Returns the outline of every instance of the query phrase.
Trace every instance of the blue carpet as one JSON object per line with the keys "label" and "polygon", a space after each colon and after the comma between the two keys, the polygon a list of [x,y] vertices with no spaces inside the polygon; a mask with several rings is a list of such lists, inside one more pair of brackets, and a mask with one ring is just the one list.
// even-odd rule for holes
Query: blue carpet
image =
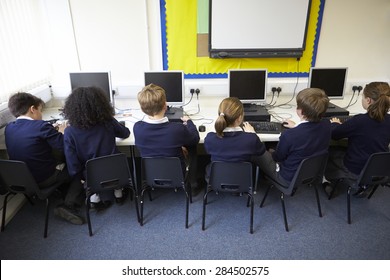
{"label": "blue carpet", "polygon": [[69,224],[53,216],[52,211],[49,220],[48,238],[43,238],[44,204],[39,202],[33,205],[26,203],[0,235],[0,259],[5,260],[64,260],[80,259],[85,260],[114,259],[123,260],[185,260],[189,259],[202,260],[224,260],[229,259],[268,260],[354,260],[365,259],[369,260],[390,259],[390,189],[380,187],[370,200],[352,198],[352,225],[346,223],[346,195],[344,190],[332,200],[327,200],[321,189],[320,195],[324,217],[320,218],[318,214],[314,191],[308,188],[301,189],[292,197],[286,197],[287,216],[291,232],[285,232],[280,201],[276,190],[271,190],[263,208],[259,208],[259,203],[264,194],[263,186],[255,196],[254,234],[249,234],[249,210],[246,206],[246,196],[240,197],[222,193],[218,195],[210,194],[207,207],[206,230],[201,231],[202,217],[202,196],[198,195],[190,206],[189,229],[185,228],[185,204],[184,193],[180,191],[176,193],[170,190],[154,190],[153,201],[146,200],[144,211],[144,227],[140,226],[136,219],[134,201],[129,200],[122,206],[114,205],[103,212],[91,212],[91,218],[94,235],[89,237],[87,225],[77,226]]}

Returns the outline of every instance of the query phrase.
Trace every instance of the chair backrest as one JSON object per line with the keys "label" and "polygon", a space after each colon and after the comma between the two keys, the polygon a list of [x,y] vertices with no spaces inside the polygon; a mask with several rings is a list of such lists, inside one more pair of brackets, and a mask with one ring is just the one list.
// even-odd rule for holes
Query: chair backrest
{"label": "chair backrest", "polygon": [[290,195],[297,189],[302,186],[314,185],[315,184],[321,184],[327,162],[328,156],[328,152],[323,154],[317,155],[306,158],[301,161],[300,165],[299,165],[295,174],[287,189],[283,191],[285,194]]}
{"label": "chair backrest", "polygon": [[254,185],[253,184],[253,170],[252,163],[248,162],[225,162],[215,161],[211,163],[210,172],[209,185],[214,191],[225,192],[248,192],[252,194]]}
{"label": "chair backrest", "polygon": [[142,175],[148,186],[152,187],[165,188],[178,188],[184,186],[184,177],[180,159],[177,157],[143,157],[142,160]]}
{"label": "chair backrest", "polygon": [[372,185],[385,184],[390,182],[390,152],[381,152],[379,153],[375,153],[370,156],[360,174],[357,182],[359,186],[368,185]]}
{"label": "chair backrest", "polygon": [[132,177],[129,168],[126,154],[119,153],[119,154],[108,155],[91,159],[86,162],[86,185],[92,193],[108,190],[118,189],[123,187],[128,186],[131,181]]}
{"label": "chair backrest", "polygon": [[24,194],[30,197],[35,194],[40,198],[41,193],[35,180],[25,162],[21,161],[11,160],[0,160],[0,173],[1,185],[11,192]]}

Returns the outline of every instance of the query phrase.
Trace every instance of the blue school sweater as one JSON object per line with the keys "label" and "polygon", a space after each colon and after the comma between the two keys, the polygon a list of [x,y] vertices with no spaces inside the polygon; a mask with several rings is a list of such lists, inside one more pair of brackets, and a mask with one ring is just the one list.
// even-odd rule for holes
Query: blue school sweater
{"label": "blue school sweater", "polygon": [[167,118],[165,118],[154,123],[150,121],[140,121],[135,123],[133,129],[135,140],[135,144],[139,151],[142,157],[179,157],[181,160],[184,167],[184,158],[182,150],[182,146],[188,147],[198,145],[200,137],[195,125],[190,119],[186,125],[180,122],[169,122]]}
{"label": "blue school sweater", "polygon": [[264,143],[261,142],[257,134],[253,133],[249,133],[242,131],[235,131],[231,132],[224,132],[224,136],[222,138],[218,137],[215,132],[209,132],[206,137],[204,141],[204,146],[207,152],[207,153],[211,155],[211,161],[238,162],[250,161],[251,156],[259,156],[263,154],[266,150]]}
{"label": "blue school sweater", "polygon": [[367,113],[354,116],[343,124],[332,123],[332,139],[337,140],[344,138],[348,138],[348,145],[346,154],[344,158],[344,164],[348,169],[350,171],[355,174],[360,174],[366,162],[371,154],[379,152],[385,152],[389,151],[390,135],[390,115],[386,114],[384,122],[379,122],[372,119],[371,119]]}
{"label": "blue school sweater", "polygon": [[272,154],[274,160],[279,163],[280,169],[279,173],[285,180],[290,181],[292,180],[299,165],[302,160],[308,157],[321,154],[327,152],[331,137],[331,125],[329,120],[323,120],[319,122],[303,122],[297,125],[296,127],[285,130],[281,135],[276,149]]}
{"label": "blue school sweater", "polygon": [[64,136],[65,153],[69,174],[72,176],[76,176],[81,179],[85,179],[84,177],[85,165],[87,160],[98,157],[117,153],[119,152],[116,146],[116,137],[121,138],[127,138],[130,134],[130,130],[121,124],[115,119],[113,118],[111,122],[104,124],[97,125],[88,129],[84,129],[70,126],[65,129]]}
{"label": "blue school sweater", "polygon": [[5,138],[8,156],[12,160],[24,161],[30,170],[37,183],[39,183],[49,178],[54,173],[57,164],[55,159],[52,154],[53,150],[54,149],[63,153],[64,148],[63,135],[59,132],[50,124],[45,121],[22,118],[8,124],[5,129]]}

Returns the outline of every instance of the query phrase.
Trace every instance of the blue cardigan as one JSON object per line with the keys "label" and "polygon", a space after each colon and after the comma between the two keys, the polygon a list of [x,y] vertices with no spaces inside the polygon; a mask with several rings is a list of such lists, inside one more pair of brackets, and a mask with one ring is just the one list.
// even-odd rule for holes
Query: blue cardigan
{"label": "blue cardigan", "polygon": [[188,120],[186,125],[180,122],[171,122],[167,121],[159,123],[151,123],[144,121],[139,121],[134,124],[133,131],[135,139],[135,143],[142,157],[179,157],[184,165],[184,157],[181,146],[196,146],[199,142],[200,137],[196,127],[191,120]]}
{"label": "blue cardigan", "polygon": [[301,161],[307,157],[324,153],[328,151],[328,149],[331,137],[331,125],[329,120],[323,120],[319,122],[303,122],[296,126],[296,127],[285,130],[281,135],[276,149],[272,154],[274,160],[279,163],[280,169],[279,173],[285,180],[290,181],[292,180],[297,169]]}
{"label": "blue cardigan", "polygon": [[254,133],[249,133],[242,131],[236,131],[232,132],[224,132],[224,136],[222,138],[218,137],[215,132],[209,132],[206,137],[204,141],[204,146],[207,153],[211,155],[211,161],[239,162],[250,161],[251,156],[262,155],[266,150],[264,143],[261,142],[258,136]]}
{"label": "blue cardigan", "polygon": [[371,119],[366,112],[365,114],[359,114],[354,116],[343,124],[332,123],[332,139],[337,140],[344,138],[348,138],[348,145],[346,154],[344,158],[344,164],[348,169],[350,171],[355,174],[359,174],[364,166],[370,155],[377,152],[385,152],[389,151],[390,135],[390,115],[386,114],[384,122],[379,122]]}
{"label": "blue cardigan", "polygon": [[17,119],[16,121],[9,123],[5,129],[5,138],[8,155],[11,160],[17,160],[24,161],[27,165],[36,181],[39,183],[47,179],[54,174],[57,163],[52,154],[53,150],[63,152],[64,148],[63,135],[59,132],[50,124],[45,121],[40,120],[22,119]]}
{"label": "blue cardigan", "polygon": [[65,129],[64,136],[65,154],[69,173],[72,176],[76,176],[81,179],[84,179],[85,164],[87,160],[97,157],[118,153],[118,150],[116,146],[116,137],[121,138],[127,138],[130,134],[130,130],[121,124],[115,119],[113,117],[112,121],[105,124],[97,125],[88,129],[83,129],[71,126],[70,126]]}

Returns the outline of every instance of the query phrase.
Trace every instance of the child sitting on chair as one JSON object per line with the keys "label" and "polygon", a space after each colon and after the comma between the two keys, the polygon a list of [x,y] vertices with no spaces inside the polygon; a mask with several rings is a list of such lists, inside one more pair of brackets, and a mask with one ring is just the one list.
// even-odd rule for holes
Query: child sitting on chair
{"label": "child sitting on chair", "polygon": [[52,125],[47,122],[42,120],[42,113],[44,102],[39,98],[29,93],[21,92],[13,95],[9,98],[8,106],[10,111],[17,119],[6,126],[5,133],[5,138],[8,155],[11,160],[16,160],[25,162],[31,172],[37,183],[39,188],[44,188],[59,182],[63,182],[65,194],[64,203],[56,207],[54,210],[55,215],[64,219],[73,224],[83,224],[84,220],[79,214],[79,207],[83,204],[84,190],[79,180],[72,180],[68,173],[68,169],[64,162],[64,139],[63,135],[65,127],[64,125],[59,126],[57,131]]}
{"label": "child sitting on chair", "polygon": [[[69,125],[66,129],[64,135],[66,161],[68,165],[70,175],[81,180],[85,180],[85,165],[88,160],[97,157],[119,153],[116,144],[116,137],[121,138],[127,138],[130,134],[130,130],[126,127],[118,122],[114,117],[114,110],[104,92],[101,88],[95,87],[80,87],[73,90],[67,99],[63,110],[63,114]],[[110,206],[113,199],[113,194],[109,192],[106,192],[91,196],[92,207],[101,210]],[[115,198],[117,203],[123,203],[125,197],[122,193],[122,190],[115,190]]]}
{"label": "child sitting on chair", "polygon": [[[332,146],[330,150],[329,158],[325,174],[326,179],[331,182],[324,182],[324,187],[329,196],[332,193],[337,181],[341,179],[346,179],[350,181],[356,181],[364,166],[371,154],[379,152],[385,152],[389,151],[390,135],[390,116],[388,113],[390,106],[390,85],[386,82],[371,82],[364,87],[362,98],[362,106],[367,112],[363,114],[359,114],[354,116],[344,123],[341,124],[340,120],[336,118],[331,119],[332,127],[332,139],[336,141],[347,137],[348,141],[347,148],[338,146]],[[354,194],[358,197],[365,197],[365,189],[362,188]]]}
{"label": "child sitting on chair", "polygon": [[197,153],[196,149],[200,138],[196,127],[190,118],[187,116],[182,117],[182,122],[170,122],[165,115],[167,108],[165,90],[159,86],[151,84],[144,87],[138,94],[138,100],[142,110],[146,115],[143,120],[135,123],[133,129],[135,139],[135,143],[142,157],[177,157],[181,159],[183,170],[184,173],[187,165],[189,168],[188,175],[191,185],[193,195],[197,194],[199,189],[196,183],[196,165]]}
{"label": "child sitting on chair", "polygon": [[[204,145],[207,153],[211,155],[211,161],[240,162],[250,162],[253,156],[262,156],[266,150],[265,144],[261,142],[254,129],[248,122],[243,122],[244,116],[244,108],[242,103],[237,97],[230,97],[224,99],[220,104],[218,110],[218,116],[215,122],[215,128],[216,132],[209,132],[204,141]],[[210,165],[206,166],[206,181],[208,181]]]}
{"label": "child sitting on chair", "polygon": [[329,103],[329,99],[323,90],[316,88],[306,88],[298,93],[296,100],[297,105],[296,112],[301,122],[297,123],[291,120],[287,120],[286,127],[290,128],[282,132],[275,150],[268,151],[262,156],[254,159],[265,173],[275,181],[285,186],[289,185],[294,176],[297,169],[302,160],[308,157],[322,154],[327,152],[329,146],[331,134],[331,126],[329,121],[322,118],[327,109]]}

